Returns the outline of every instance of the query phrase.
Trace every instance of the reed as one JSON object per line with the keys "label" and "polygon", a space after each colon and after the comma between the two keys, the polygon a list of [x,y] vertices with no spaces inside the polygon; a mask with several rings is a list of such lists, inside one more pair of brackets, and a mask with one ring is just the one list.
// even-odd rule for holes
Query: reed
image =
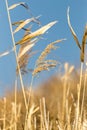
{"label": "reed", "polygon": [[[8,92],[6,96],[1,98],[0,99],[0,130],[86,130],[87,128],[87,93],[87,61],[85,61],[85,54],[87,35],[87,24],[85,27],[82,39],[82,43],[81,45],[76,34],[71,24],[70,19],[69,13],[69,9],[68,7],[67,14],[67,19],[70,30],[73,37],[80,51],[80,60],[81,64],[80,71],[79,73],[72,64],[71,66],[67,62],[62,65],[63,67],[61,71],[54,76],[53,76],[44,83],[39,87],[37,88],[33,88],[33,84],[35,76],[37,76],[40,72],[44,71],[48,71],[53,68],[57,66],[57,64],[61,65],[60,62],[52,58],[48,60],[48,55],[50,54],[52,50],[56,50],[58,48],[57,44],[67,39],[63,39],[57,40],[56,41],[49,43],[39,56],[35,63],[35,66],[33,70],[32,75],[30,86],[29,88],[25,88],[24,86],[23,79],[23,75],[29,72],[28,67],[29,59],[38,52],[33,52],[33,48],[37,43],[40,39],[41,36],[49,29],[57,23],[57,21],[54,21],[47,24],[32,32],[31,30],[32,28],[31,24],[32,22],[36,23],[40,25],[40,21],[38,20],[39,16],[34,18],[31,14],[32,17],[28,19],[24,20],[17,21],[13,23],[11,21],[10,11],[19,6],[21,6],[27,10],[28,11],[29,11],[29,7],[28,6],[25,2],[21,2],[14,4],[9,7],[8,5],[8,1],[6,0],[6,5],[8,17],[13,46],[12,49],[0,54],[0,58],[9,54],[12,52],[16,53],[15,54],[16,62],[16,78],[15,82],[14,91],[12,92]],[[23,36],[19,41],[15,42],[15,40],[14,35],[20,31],[22,30],[24,31],[24,35]],[[20,77],[21,89],[18,90],[18,76]],[[15,30],[13,32],[13,27],[11,26],[17,26]],[[27,29],[25,26],[29,24],[30,25]],[[16,49],[19,44],[19,48],[17,53],[17,49]],[[86,67],[85,72],[84,71],[84,66]]]}

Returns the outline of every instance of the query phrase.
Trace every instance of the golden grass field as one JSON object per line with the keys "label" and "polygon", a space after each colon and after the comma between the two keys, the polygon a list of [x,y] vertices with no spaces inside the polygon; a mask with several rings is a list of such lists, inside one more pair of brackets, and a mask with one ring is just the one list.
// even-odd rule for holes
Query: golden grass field
{"label": "golden grass field", "polygon": [[[80,78],[80,76],[76,70],[72,68],[70,73],[57,74],[51,77],[41,85],[34,89],[32,91],[27,89],[25,90],[26,98],[26,99],[28,103],[28,110],[26,109],[22,92],[21,90],[16,91],[16,94],[14,91],[12,92],[7,93],[5,98],[2,98],[0,101],[0,117],[1,117],[0,121],[0,125],[1,129],[8,129],[14,130],[12,129],[23,130],[46,130],[44,129],[53,130],[76,130],[74,129],[82,130],[86,130],[87,128],[87,122],[86,118],[87,112],[87,89],[85,89],[84,100],[83,102],[84,81],[86,85],[87,83],[87,81],[85,81],[85,77],[82,78],[81,91],[79,99],[79,107],[78,104],[78,86]],[[65,63],[65,68],[66,66],[68,67],[69,66],[68,63]],[[66,91],[65,96],[64,93],[64,88]],[[84,76],[86,76],[85,73]],[[76,114],[78,113],[79,115]],[[82,105],[83,103],[83,107]],[[78,118],[78,122],[77,120]]]}
{"label": "golden grass field", "polygon": [[[11,22],[10,11],[11,10],[12,10],[18,6],[22,6],[27,10],[28,10],[28,6],[23,2],[17,3],[9,7],[8,5],[8,1],[6,0],[6,4],[8,17],[10,28],[12,39],[13,47],[11,51],[15,52],[16,64],[17,62],[16,71],[16,77],[15,84],[13,90],[14,91],[7,92],[6,96],[1,98],[0,101],[0,130],[87,130],[87,72],[86,68],[84,71],[84,66],[86,66],[87,68],[87,63],[85,60],[85,49],[87,37],[87,25],[86,25],[83,36],[82,40],[82,44],[80,44],[78,39],[71,25],[70,20],[69,13],[69,9],[68,7],[67,15],[67,19],[70,30],[75,41],[81,53],[80,54],[81,68],[77,70],[75,68],[72,64],[71,66],[66,62],[63,66],[64,72],[57,73],[49,78],[49,79],[42,84],[40,85],[36,88],[34,88],[33,83],[35,75],[38,78],[39,73],[43,71],[48,71],[56,67],[58,63],[55,59],[47,59],[48,54],[50,54],[52,50],[58,49],[57,48],[57,43],[62,42],[64,42],[65,38],[49,43],[45,49],[43,50],[41,54],[36,61],[35,66],[35,67],[32,72],[32,79],[29,88],[23,87],[25,86],[23,80],[23,75],[27,75],[25,74],[28,73],[27,65],[29,61],[29,57],[30,59],[36,53],[31,50],[33,47],[39,40],[44,33],[54,25],[58,22],[54,21],[47,24],[37,30],[33,32],[31,32],[31,26],[27,27],[26,29],[26,25],[32,22],[34,22],[40,25],[40,23],[38,19],[39,17],[34,18],[34,17],[30,18],[26,20],[17,21],[13,23]],[[24,36],[19,41],[15,43],[14,34],[21,30],[24,30]],[[7,51],[0,55],[0,57],[2,57],[10,54],[10,51]],[[19,89],[17,87],[18,76],[19,78],[21,88]],[[18,53],[16,49],[19,44],[19,50]],[[15,28],[14,32],[12,26],[16,26],[16,30]]]}

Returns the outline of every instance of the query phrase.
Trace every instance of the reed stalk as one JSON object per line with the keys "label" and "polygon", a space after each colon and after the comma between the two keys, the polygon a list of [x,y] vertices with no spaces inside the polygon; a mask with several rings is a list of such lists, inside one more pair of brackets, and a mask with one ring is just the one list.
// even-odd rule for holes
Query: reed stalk
{"label": "reed stalk", "polygon": [[12,40],[13,45],[14,49],[15,56],[17,65],[18,67],[18,69],[20,80],[21,85],[24,99],[26,110],[27,108],[27,104],[26,97],[25,93],[24,86],[21,73],[20,68],[18,61],[17,53],[16,48],[14,36],[12,28],[11,20],[10,15],[8,4],[8,0],[5,0],[6,4],[6,6],[8,18],[10,29]]}

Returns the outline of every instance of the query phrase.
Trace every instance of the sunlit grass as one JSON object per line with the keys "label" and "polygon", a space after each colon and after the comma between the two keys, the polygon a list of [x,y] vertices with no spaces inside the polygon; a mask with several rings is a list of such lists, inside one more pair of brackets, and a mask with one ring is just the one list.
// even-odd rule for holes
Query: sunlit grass
{"label": "sunlit grass", "polygon": [[[12,91],[14,92],[8,92],[4,98],[3,96],[0,100],[0,129],[3,130],[86,130],[87,128],[87,99],[86,101],[87,95],[87,91],[86,87],[87,81],[87,71],[84,72],[84,67],[82,66],[86,66],[85,55],[85,50],[87,35],[87,27],[86,25],[84,33],[83,35],[82,44],[80,44],[75,32],[74,31],[71,25],[69,15],[69,8],[67,12],[68,23],[70,30],[80,50],[81,68],[79,73],[75,68],[74,65],[70,66],[69,67],[69,63],[65,63],[63,66],[64,72],[62,73],[60,72],[53,76],[40,86],[38,86],[38,88],[33,89],[33,85],[34,77],[38,78],[39,73],[41,73],[45,70],[48,71],[53,68],[57,66],[57,62],[61,63],[52,58],[53,59],[48,59],[47,57],[49,53],[53,50],[57,49],[56,43],[64,41],[66,39],[57,40],[47,45],[47,47],[43,50],[41,54],[36,61],[35,66],[32,71],[32,78],[29,89],[24,87],[23,78],[22,76],[29,72],[27,67],[29,60],[30,56],[31,57],[36,53],[32,51],[33,47],[40,39],[44,33],[54,25],[58,22],[57,21],[53,21],[33,32],[31,30],[31,26],[28,27],[30,28],[26,28],[26,24],[30,24],[32,22],[36,22],[34,23],[40,24],[38,17],[33,17],[30,19],[18,21],[12,24],[10,15],[10,11],[19,6],[23,6],[26,10],[29,10],[27,4],[23,2],[17,3],[9,7],[8,5],[8,1],[6,0],[6,4],[8,17],[10,28],[12,39],[13,47],[11,51],[14,51],[17,63],[16,70],[15,90]],[[15,38],[14,37],[15,33],[22,30],[24,30],[24,36],[17,42],[15,42]],[[18,75],[20,78],[21,87],[19,91],[17,87]],[[0,55],[0,57],[2,57],[10,54],[10,51],[7,51]],[[14,32],[13,29],[13,25],[17,26],[16,30]],[[19,50],[17,53],[16,47],[17,49],[17,45],[19,45]]]}

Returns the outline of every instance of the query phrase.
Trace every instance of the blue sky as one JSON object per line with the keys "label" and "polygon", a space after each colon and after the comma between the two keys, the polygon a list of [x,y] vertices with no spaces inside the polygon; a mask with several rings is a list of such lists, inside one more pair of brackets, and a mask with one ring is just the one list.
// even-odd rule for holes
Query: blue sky
{"label": "blue sky", "polygon": [[[49,56],[51,57],[51,56],[62,63],[63,65],[65,62],[69,62],[69,63],[79,67],[80,65],[80,59],[79,55],[80,53],[79,49],[76,45],[75,41],[74,41],[69,29],[67,22],[67,16],[66,14],[68,6],[70,6],[70,17],[72,25],[78,37],[80,42],[81,42],[83,33],[84,32],[84,28],[87,22],[87,0],[81,0],[77,1],[73,0],[19,0],[11,1],[13,0],[8,0],[9,5],[23,1],[27,3],[33,15],[36,16],[41,15],[40,20],[42,25],[44,25],[52,21],[57,20],[58,20],[58,23],[51,28],[43,37],[44,37],[44,40],[40,40],[40,42],[36,44],[35,48],[33,49],[41,51],[45,48],[47,44],[58,39],[64,38],[68,39],[62,43],[60,43],[57,45],[61,48],[59,48]],[[13,86],[14,85],[15,77],[15,66],[16,68],[15,62],[15,58],[14,53],[12,53],[6,57],[0,58],[0,89],[2,94],[3,92],[3,91]],[[9,26],[6,9],[5,2],[5,0],[0,0],[0,53],[12,47],[11,35],[10,33]],[[22,7],[17,7],[12,11],[10,12],[12,21],[18,21],[16,20],[26,19],[30,17],[28,12]],[[40,53],[36,55],[33,60],[30,60],[33,62],[30,62],[30,68],[34,65],[35,61],[39,55]],[[22,32],[19,32],[15,37],[15,41],[21,38],[22,34]],[[33,28],[33,30],[40,28],[36,25],[34,25]],[[26,81],[28,81],[30,77],[28,75],[26,76],[25,77]],[[51,72],[45,74],[48,76],[49,77],[54,71]],[[45,78],[42,74],[40,77]],[[57,68],[56,67],[57,70],[54,70],[56,71],[59,69]]]}

